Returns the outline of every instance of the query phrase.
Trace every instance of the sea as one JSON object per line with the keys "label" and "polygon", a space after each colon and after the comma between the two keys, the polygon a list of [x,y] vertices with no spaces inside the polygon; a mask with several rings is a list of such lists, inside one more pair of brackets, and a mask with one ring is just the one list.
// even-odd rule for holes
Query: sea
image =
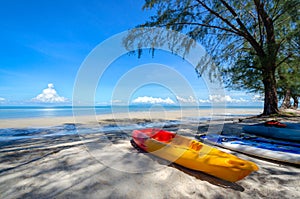
{"label": "sea", "polygon": [[[210,106],[197,106],[199,107],[193,106],[144,106],[146,105],[139,106],[133,105],[135,106],[92,106],[94,107],[88,106],[79,106],[75,107],[71,106],[0,106],[0,119],[17,119],[24,118],[22,119],[29,118],[45,118],[56,117],[69,116],[73,116],[74,112],[80,115],[90,115],[92,111],[92,113],[99,115],[115,113],[134,112],[154,111],[156,110],[161,111],[161,110],[165,111],[180,110],[194,110],[192,109],[208,110],[213,108]],[[262,110],[262,106],[227,106],[226,109],[229,113],[231,109],[258,109]],[[231,115],[234,116],[242,116],[240,115]]]}
{"label": "sea", "polygon": [[[89,115],[92,113],[99,115],[115,113],[134,112],[156,111],[189,110],[197,109],[202,110],[208,110],[213,108],[210,106],[202,106],[198,107],[190,106],[143,106],[139,106],[135,105],[133,106],[104,106],[86,107],[58,106],[0,106],[0,122],[6,122],[2,119],[16,119],[39,118],[48,118],[68,116],[72,116],[76,111],[76,115]],[[108,125],[101,127],[103,129],[94,129],[83,127],[79,127],[72,124],[66,124],[59,126],[36,128],[31,127],[25,128],[0,128],[0,147],[6,146],[16,142],[22,142],[30,139],[34,139],[46,137],[48,138],[69,135],[74,135],[79,133],[95,133],[101,131],[105,132],[108,131],[115,131],[121,128],[128,130],[139,128],[144,128],[160,126],[163,124],[147,122],[146,123],[132,124],[128,124],[122,127],[113,125]],[[233,106],[225,108],[229,113],[231,109],[253,109],[262,110],[262,107],[256,106]],[[190,118],[190,120],[197,121],[201,120],[206,121],[210,119],[210,115],[199,118]],[[240,114],[227,114],[226,117],[233,117],[250,116],[252,115]],[[181,121],[169,121],[168,124],[164,123],[164,125],[178,125]]]}

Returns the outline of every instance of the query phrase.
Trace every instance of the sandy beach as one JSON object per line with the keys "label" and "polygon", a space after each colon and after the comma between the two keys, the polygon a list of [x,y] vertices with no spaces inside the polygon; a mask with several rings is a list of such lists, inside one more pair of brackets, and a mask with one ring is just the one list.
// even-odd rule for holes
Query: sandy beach
{"label": "sandy beach", "polygon": [[[24,141],[8,142],[0,146],[0,198],[156,198],[275,198],[300,198],[300,166],[291,165],[260,159],[232,151],[221,149],[226,152],[234,154],[241,158],[252,161],[258,165],[260,169],[240,181],[233,183],[216,178],[204,173],[189,170],[174,164],[170,164],[149,154],[138,151],[131,145],[130,138],[134,125],[146,126],[150,124],[154,126],[177,132],[182,135],[193,138],[197,134],[205,132],[212,126],[217,127],[211,129],[222,130],[223,134],[240,134],[244,125],[259,123],[271,118],[224,117],[217,116],[219,120],[212,121],[203,119],[199,122],[196,118],[213,114],[206,110],[196,111],[184,111],[150,112],[120,113],[111,115],[85,116],[72,117],[0,120],[0,129],[9,128],[19,129],[24,128],[45,128],[62,125],[61,129],[79,129],[77,134],[66,135],[53,137],[44,136]],[[230,110],[232,114],[247,114],[252,115],[259,114],[258,110]],[[285,122],[299,123],[300,116],[273,118]],[[94,131],[102,127],[119,127],[121,128],[107,131]],[[90,129],[95,133],[86,133]]]}

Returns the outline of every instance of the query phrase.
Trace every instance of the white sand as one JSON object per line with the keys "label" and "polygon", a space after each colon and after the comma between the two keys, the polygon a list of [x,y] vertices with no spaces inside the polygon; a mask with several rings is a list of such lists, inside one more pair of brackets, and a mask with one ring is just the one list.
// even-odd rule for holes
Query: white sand
{"label": "white sand", "polygon": [[239,154],[239,157],[253,161],[260,167],[259,171],[254,173],[242,180],[236,183],[226,182],[207,175],[202,173],[194,175],[187,174],[176,168],[164,165],[157,161],[150,158],[147,154],[139,153],[133,150],[128,141],[127,144],[122,144],[122,150],[136,155],[135,159],[122,158],[119,163],[125,164],[127,168],[133,168],[137,167],[137,157],[141,161],[146,161],[150,164],[152,171],[133,173],[115,169],[94,159],[84,146],[76,146],[69,148],[63,149],[55,153],[46,154],[41,158],[8,171],[1,172],[0,177],[0,184],[1,198],[252,198],[300,198],[300,169],[294,167],[281,165],[265,161],[252,158]]}
{"label": "white sand", "polygon": [[[145,153],[141,153],[131,146],[129,139],[117,139],[112,142],[106,139],[102,139],[101,135],[85,135],[80,138],[76,136],[64,137],[57,139],[38,139],[23,143],[0,148],[0,198],[152,198],[156,199],[163,198],[270,198],[300,198],[300,168],[262,160],[226,150],[225,151],[254,162],[260,167],[259,171],[253,173],[244,179],[235,183],[227,182],[200,172],[193,172],[183,171],[173,166],[169,166],[163,161]],[[67,122],[74,122],[73,118],[58,118],[46,121],[42,119],[18,120],[15,124],[11,121],[6,124],[1,123],[1,127],[12,127],[47,126],[56,125]],[[241,126],[248,122],[257,122],[257,120],[245,121],[239,124],[235,121],[226,121],[230,124],[225,126],[224,131],[240,131]],[[193,138],[194,129],[205,128],[196,124],[180,126],[181,132]],[[165,118],[162,113],[154,113],[158,115],[151,115],[151,119]],[[173,112],[168,115],[169,120],[178,118],[178,113]],[[131,118],[142,118],[142,113],[135,113]],[[111,117],[101,115],[98,120],[113,119]],[[195,113],[185,113],[185,116],[194,117]],[[125,115],[118,114],[118,118],[130,118]]]}

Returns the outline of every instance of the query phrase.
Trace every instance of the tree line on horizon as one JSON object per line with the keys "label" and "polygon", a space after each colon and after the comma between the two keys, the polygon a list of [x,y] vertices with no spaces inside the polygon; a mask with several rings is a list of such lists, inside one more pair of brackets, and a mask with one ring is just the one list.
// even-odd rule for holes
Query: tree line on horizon
{"label": "tree line on horizon", "polygon": [[[228,88],[248,91],[262,94],[264,97],[264,106],[263,115],[268,115],[281,113],[277,101],[282,100],[281,109],[292,108],[297,109],[300,95],[300,71],[299,62],[300,38],[299,19],[300,1],[296,0],[246,0],[244,1],[232,0],[146,0],[142,9],[155,11],[155,13],[148,21],[138,27],[146,28],[151,27],[162,27],[171,30],[180,32],[201,43],[206,49],[216,64],[216,69],[221,72],[226,84]],[[132,32],[125,41],[125,46],[128,48],[134,44],[133,40],[139,40],[139,42],[154,43],[154,41],[141,38],[137,32]],[[180,41],[179,45],[187,51],[191,48],[191,44]],[[195,70],[200,74],[206,69],[200,66]],[[138,55],[142,53],[142,49],[138,49]],[[293,98],[293,104],[290,103]]]}

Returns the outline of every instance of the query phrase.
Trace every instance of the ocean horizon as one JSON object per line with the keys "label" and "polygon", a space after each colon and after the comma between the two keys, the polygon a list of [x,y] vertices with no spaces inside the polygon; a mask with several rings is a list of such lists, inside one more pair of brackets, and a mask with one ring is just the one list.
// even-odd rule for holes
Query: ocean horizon
{"label": "ocean horizon", "polygon": [[[0,119],[8,119],[41,118],[61,117],[68,116],[73,116],[75,111],[77,116],[78,114],[83,115],[91,115],[91,113],[98,115],[110,114],[115,113],[134,112],[157,111],[163,111],[186,110],[198,109],[201,110],[206,110],[214,108],[221,108],[216,106],[215,107],[209,106],[181,106],[159,105],[140,105],[118,106],[103,105],[101,106],[0,106]],[[225,108],[228,110],[233,109],[263,109],[263,106],[226,106]]]}

